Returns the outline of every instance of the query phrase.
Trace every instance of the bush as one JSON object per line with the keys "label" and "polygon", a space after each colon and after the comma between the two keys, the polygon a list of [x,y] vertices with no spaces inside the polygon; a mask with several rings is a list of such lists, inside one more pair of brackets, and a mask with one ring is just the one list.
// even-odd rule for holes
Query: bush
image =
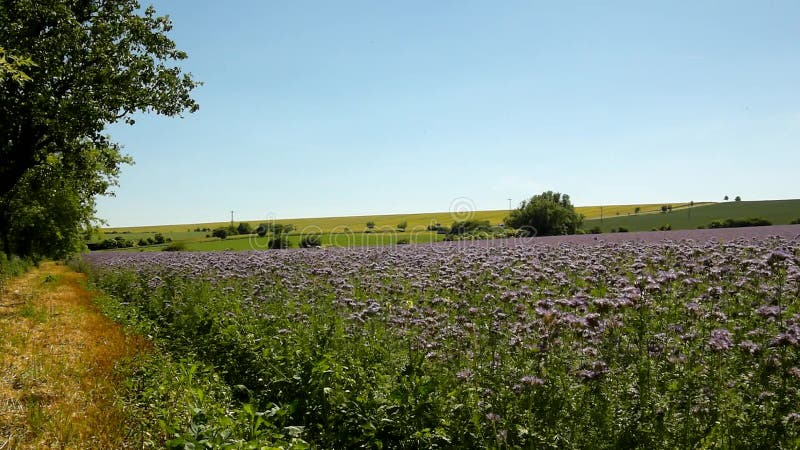
{"label": "bush", "polygon": [[793,220],[789,223],[792,224],[800,224],[800,218]]}
{"label": "bush", "polygon": [[505,224],[510,227],[529,231],[530,235],[534,234],[542,236],[575,234],[582,224],[583,216],[576,213],[568,195],[552,191],[548,191],[534,196],[529,201],[523,201],[519,208],[511,212],[510,216],[506,219]]}
{"label": "bush", "polygon": [[403,221],[397,225],[397,229],[404,232],[407,227],[407,221]]}
{"label": "bush", "polygon": [[659,231],[668,231],[672,230],[672,228],[670,224],[664,224],[666,225],[662,225],[659,229]]}
{"label": "bush", "polygon": [[213,237],[217,237],[223,240],[227,238],[229,233],[228,232],[227,228],[221,227],[222,228],[217,228],[213,230],[212,235]]}
{"label": "bush", "polygon": [[166,246],[163,250],[164,251],[186,251],[186,246],[184,242],[173,242]]}
{"label": "bush", "polygon": [[237,234],[242,235],[248,235],[253,233],[253,231],[252,226],[248,223],[244,222],[240,222],[237,228]]}
{"label": "bush", "polygon": [[370,230],[375,228],[375,222],[373,221],[368,221],[366,224],[367,229],[371,229]]}
{"label": "bush", "polygon": [[723,221],[712,221],[709,225],[708,223],[708,228],[714,229],[723,228],[750,227],[757,226],[769,226],[773,224],[769,221],[762,218],[733,219],[732,219],[730,218]]}
{"label": "bush", "polygon": [[598,226],[593,226],[589,231],[590,234],[602,234],[602,231],[600,227]]}
{"label": "bush", "polygon": [[409,244],[409,240],[406,238],[402,238],[397,240],[397,245],[404,245]]}
{"label": "bush", "polygon": [[145,238],[141,238],[137,243],[137,246],[141,246],[140,247],[149,245],[147,240]]}
{"label": "bush", "polygon": [[619,227],[617,230],[617,232],[621,233],[625,233],[630,231],[627,228],[623,227]]}
{"label": "bush", "polygon": [[268,242],[268,249],[281,249],[290,248],[291,245],[289,240],[286,235],[281,234],[276,236]]}
{"label": "bush", "polygon": [[492,228],[490,223],[487,219],[483,221],[471,219],[473,220],[458,221],[453,223],[450,229],[450,234],[457,235],[472,233],[479,231],[488,231]]}
{"label": "bush", "polygon": [[165,242],[165,237],[160,233],[156,233],[154,236],[154,242],[157,244],[164,244]]}
{"label": "bush", "polygon": [[[301,248],[308,248],[321,247],[321,236],[317,235],[307,235],[303,236],[299,244]],[[280,248],[285,248],[284,246]]]}

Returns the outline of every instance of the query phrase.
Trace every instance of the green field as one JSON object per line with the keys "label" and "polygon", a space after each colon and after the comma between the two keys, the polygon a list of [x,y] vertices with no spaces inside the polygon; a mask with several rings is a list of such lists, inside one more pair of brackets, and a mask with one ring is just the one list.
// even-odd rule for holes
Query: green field
{"label": "green field", "polygon": [[[264,222],[272,222],[278,224],[293,224],[296,228],[295,234],[322,233],[341,233],[366,231],[366,222],[375,221],[376,231],[394,231],[399,223],[406,221],[409,230],[425,230],[429,225],[437,223],[448,226],[454,221],[467,219],[486,220],[493,224],[500,224],[508,214],[508,210],[486,210],[459,213],[441,212],[409,214],[374,215],[267,220],[250,220],[244,221],[255,227]],[[198,228],[213,228],[229,226],[231,222],[211,222],[205,223],[106,228],[102,229],[103,234],[94,239],[111,238],[120,235],[137,240],[142,237],[148,237],[157,232],[176,240],[198,239],[205,236],[206,232],[192,232]],[[664,203],[652,204],[586,206],[576,207],[577,212],[584,215],[587,219],[600,218],[601,214],[606,217],[633,215],[636,209],[640,207],[640,214],[656,213]],[[685,207],[686,203],[672,203],[675,210]],[[708,204],[697,202],[694,207]]]}
{"label": "green field", "polygon": [[706,226],[714,220],[737,219],[743,219],[756,217],[767,219],[775,225],[786,224],[793,220],[800,218],[800,199],[787,200],[751,201],[717,203],[691,208],[687,208],[667,213],[644,214],[627,216],[611,217],[603,220],[597,219],[585,220],[584,229],[589,229],[597,225],[604,233],[622,227],[632,231],[649,231],[669,224],[673,230],[678,229],[695,229],[701,226]]}

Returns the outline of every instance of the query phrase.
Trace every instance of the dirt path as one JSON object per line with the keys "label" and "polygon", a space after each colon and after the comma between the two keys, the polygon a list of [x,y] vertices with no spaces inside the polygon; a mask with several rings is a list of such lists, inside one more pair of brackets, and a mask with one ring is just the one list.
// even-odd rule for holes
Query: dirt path
{"label": "dirt path", "polygon": [[125,415],[117,396],[121,376],[115,368],[117,364],[151,348],[143,338],[124,334],[119,326],[100,314],[92,304],[92,294],[81,287],[85,276],[57,263],[45,263],[39,268],[8,282],[0,296],[0,450],[19,448],[124,448]]}

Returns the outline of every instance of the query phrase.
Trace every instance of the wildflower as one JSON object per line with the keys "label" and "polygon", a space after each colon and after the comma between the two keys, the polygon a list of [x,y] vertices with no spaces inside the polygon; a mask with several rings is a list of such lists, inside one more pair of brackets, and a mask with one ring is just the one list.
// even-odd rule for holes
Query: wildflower
{"label": "wildflower", "polygon": [[457,372],[456,376],[459,380],[464,381],[471,379],[473,375],[472,371],[468,368],[465,368]]}
{"label": "wildflower", "polygon": [[495,413],[491,412],[487,414],[486,415],[486,419],[492,422],[497,422],[501,420],[502,420],[501,416]]}
{"label": "wildflower", "polygon": [[712,350],[719,351],[723,351],[727,350],[731,348],[733,344],[731,337],[731,333],[727,330],[723,328],[712,330],[708,343]]}
{"label": "wildflower", "polygon": [[531,386],[540,386],[545,384],[545,381],[543,379],[533,376],[528,375],[530,376],[523,376],[520,380],[520,382],[526,385]]}

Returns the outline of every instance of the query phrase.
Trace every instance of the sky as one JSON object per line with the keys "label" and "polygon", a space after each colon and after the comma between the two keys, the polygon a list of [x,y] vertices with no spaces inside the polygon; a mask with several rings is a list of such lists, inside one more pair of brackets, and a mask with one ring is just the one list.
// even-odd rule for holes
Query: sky
{"label": "sky", "polygon": [[180,119],[140,114],[134,126],[114,124],[107,131],[136,162],[124,167],[115,196],[98,200],[98,215],[114,227],[230,220],[230,210],[238,220],[427,212],[461,209],[505,209],[547,189],[567,193],[578,206],[720,200],[726,195],[750,200],[800,198],[800,1],[656,1],[652,2],[424,1],[259,1],[159,0],[152,5],[175,22],[170,36],[190,57],[179,65],[205,84],[193,93],[201,109]]}

